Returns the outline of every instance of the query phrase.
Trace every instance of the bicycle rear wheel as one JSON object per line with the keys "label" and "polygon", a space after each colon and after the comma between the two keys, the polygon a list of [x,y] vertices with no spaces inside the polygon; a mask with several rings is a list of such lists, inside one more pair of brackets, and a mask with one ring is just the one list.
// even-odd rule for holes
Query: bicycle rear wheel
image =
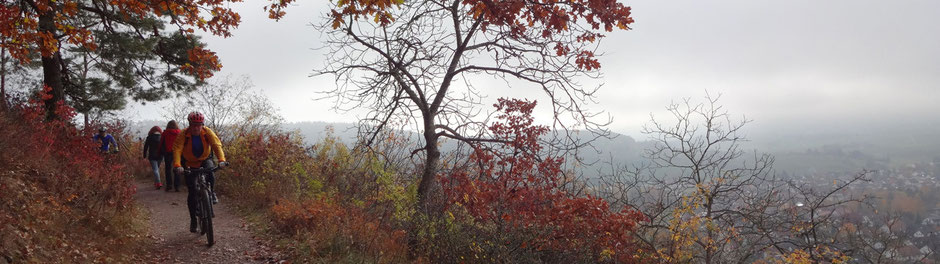
{"label": "bicycle rear wheel", "polygon": [[208,190],[203,190],[200,196],[201,196],[200,207],[202,214],[202,231],[207,237],[208,246],[214,245],[214,236],[212,218],[212,207],[210,198]]}

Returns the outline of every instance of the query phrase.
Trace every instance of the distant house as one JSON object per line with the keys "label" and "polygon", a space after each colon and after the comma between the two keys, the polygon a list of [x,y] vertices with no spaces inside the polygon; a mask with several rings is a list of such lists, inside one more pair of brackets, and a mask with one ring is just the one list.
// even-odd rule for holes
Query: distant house
{"label": "distant house", "polygon": [[927,246],[924,246],[920,248],[919,252],[924,255],[928,255],[934,252]]}
{"label": "distant house", "polygon": [[882,232],[886,234],[891,234],[891,230],[889,226],[885,224],[886,225],[883,225],[878,229]]}
{"label": "distant house", "polygon": [[931,217],[927,217],[922,220],[921,225],[927,226],[931,225],[934,225],[938,223],[938,221]]}
{"label": "distant house", "polygon": [[874,227],[874,221],[873,221],[867,216],[863,216],[862,221],[862,223],[868,226],[869,227]]}

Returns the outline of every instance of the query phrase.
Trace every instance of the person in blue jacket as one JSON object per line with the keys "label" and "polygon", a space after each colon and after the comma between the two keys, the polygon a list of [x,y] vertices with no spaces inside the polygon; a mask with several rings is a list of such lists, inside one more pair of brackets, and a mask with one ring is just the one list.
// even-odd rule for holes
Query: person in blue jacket
{"label": "person in blue jacket", "polygon": [[111,134],[107,134],[105,128],[100,128],[98,133],[93,138],[96,142],[100,142],[100,148],[99,150],[103,153],[107,153],[112,151],[114,152],[118,152],[118,147],[116,142],[114,138]]}

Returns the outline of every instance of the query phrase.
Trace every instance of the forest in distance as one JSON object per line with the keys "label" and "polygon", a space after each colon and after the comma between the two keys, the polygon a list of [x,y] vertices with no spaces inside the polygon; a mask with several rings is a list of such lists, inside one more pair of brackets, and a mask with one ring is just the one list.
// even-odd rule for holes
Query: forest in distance
{"label": "forest in distance", "polygon": [[[859,132],[814,130],[798,132],[782,132],[775,130],[762,129],[755,125],[748,126],[748,141],[741,144],[747,149],[771,154],[776,157],[775,167],[778,172],[790,175],[806,175],[812,173],[846,173],[863,169],[876,170],[899,168],[916,164],[935,163],[940,162],[940,138],[935,137],[940,131],[940,123],[934,126],[926,125],[915,131],[891,131],[891,124],[875,125],[876,129],[858,127]],[[614,132],[611,138],[603,138],[582,153],[585,159],[599,163],[595,168],[601,168],[603,163],[624,164],[642,163],[644,151],[651,143],[637,132],[635,137]],[[357,124],[351,123],[308,122],[286,122],[280,126],[283,131],[297,131],[307,145],[312,145],[327,135],[328,131],[347,144],[355,143],[358,132]],[[135,131],[142,135],[152,126],[162,124],[166,121],[151,120],[134,122],[131,131]],[[419,134],[412,131],[404,131],[410,138],[417,139]],[[444,147],[453,150],[455,146]]]}

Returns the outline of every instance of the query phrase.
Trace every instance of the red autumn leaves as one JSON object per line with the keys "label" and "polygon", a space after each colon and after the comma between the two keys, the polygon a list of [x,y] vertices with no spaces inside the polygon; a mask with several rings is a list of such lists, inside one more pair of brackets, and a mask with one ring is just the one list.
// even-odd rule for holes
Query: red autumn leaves
{"label": "red autumn leaves", "polygon": [[474,18],[483,20],[481,25],[485,31],[488,26],[508,27],[512,38],[526,38],[525,32],[532,30],[541,29],[540,37],[544,39],[558,40],[555,49],[559,56],[566,55],[574,51],[576,55],[576,65],[581,69],[589,71],[600,68],[600,63],[594,56],[593,51],[576,48],[572,49],[572,43],[557,39],[564,39],[564,34],[576,27],[578,22],[584,22],[588,28],[580,29],[584,32],[573,41],[577,43],[593,42],[605,36],[596,32],[603,27],[604,31],[609,32],[615,29],[627,30],[634,21],[631,15],[631,8],[615,0],[543,0],[539,1],[519,0],[500,1],[488,0],[463,0],[462,4],[470,6]]}
{"label": "red autumn leaves", "polygon": [[502,113],[497,117],[501,120],[488,128],[496,138],[507,142],[490,148],[478,147],[470,157],[471,161],[469,168],[456,170],[441,178],[452,207],[448,210],[456,212],[466,211],[480,226],[498,226],[502,228],[498,233],[527,234],[513,238],[528,237],[522,241],[507,241],[503,243],[518,243],[517,247],[566,252],[577,251],[599,257],[605,254],[610,260],[632,263],[637,246],[633,244],[632,233],[638,221],[642,221],[642,215],[629,208],[614,212],[604,200],[590,195],[576,195],[566,191],[569,183],[561,166],[565,163],[564,158],[539,155],[542,147],[537,140],[549,131],[547,127],[534,125],[531,115],[536,102],[500,99],[495,106]]}
{"label": "red autumn leaves", "polygon": [[[484,32],[490,27],[503,27],[510,38],[521,39],[534,37],[526,34],[533,30],[542,39],[557,41],[555,49],[560,57],[574,51],[576,60],[575,64],[581,69],[589,71],[601,68],[594,52],[573,44],[592,43],[603,37],[598,31],[612,32],[614,29],[627,30],[634,20],[631,16],[631,8],[622,4],[617,0],[541,0],[537,1],[525,0],[462,0],[459,7],[455,4],[451,7],[473,18],[462,22],[473,23],[478,19]],[[332,27],[336,29],[344,24],[361,19],[370,19],[379,26],[386,26],[396,20],[390,10],[403,4],[404,0],[338,0],[331,12]],[[271,19],[280,19],[286,14],[284,10],[295,0],[278,0],[265,7]],[[573,31],[581,34],[569,41],[565,36]],[[450,7],[450,3],[441,3],[442,6]]]}

